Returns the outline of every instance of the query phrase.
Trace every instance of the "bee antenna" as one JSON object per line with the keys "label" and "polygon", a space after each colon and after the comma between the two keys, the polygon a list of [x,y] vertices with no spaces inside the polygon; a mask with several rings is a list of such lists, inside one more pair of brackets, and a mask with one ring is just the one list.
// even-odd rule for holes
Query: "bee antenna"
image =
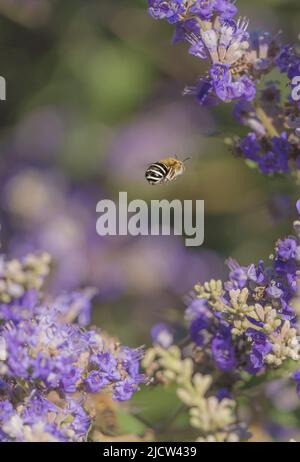
{"label": "bee antenna", "polygon": [[190,157],[185,158],[182,162],[185,163],[187,161],[193,159]]}

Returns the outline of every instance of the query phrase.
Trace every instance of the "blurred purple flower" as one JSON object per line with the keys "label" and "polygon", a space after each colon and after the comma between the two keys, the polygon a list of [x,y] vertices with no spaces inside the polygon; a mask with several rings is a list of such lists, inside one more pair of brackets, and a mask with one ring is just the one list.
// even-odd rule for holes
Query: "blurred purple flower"
{"label": "blurred purple flower", "polygon": [[155,325],[154,325],[151,330],[151,334],[153,343],[161,345],[162,347],[167,349],[168,348],[172,345],[174,339],[173,336],[173,330],[168,324],[164,323],[160,323]]}

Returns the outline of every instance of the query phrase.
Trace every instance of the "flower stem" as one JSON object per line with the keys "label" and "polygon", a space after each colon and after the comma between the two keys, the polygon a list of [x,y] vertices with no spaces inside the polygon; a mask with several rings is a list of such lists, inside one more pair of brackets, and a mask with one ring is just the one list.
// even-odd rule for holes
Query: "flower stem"
{"label": "flower stem", "polygon": [[272,137],[279,137],[280,135],[277,130],[274,126],[271,119],[266,113],[262,107],[257,104],[256,105],[256,112],[258,117],[264,126],[268,134]]}
{"label": "flower stem", "polygon": [[206,31],[208,28],[205,22],[205,21],[202,20],[198,17],[193,18],[196,19],[199,24],[204,31]]}

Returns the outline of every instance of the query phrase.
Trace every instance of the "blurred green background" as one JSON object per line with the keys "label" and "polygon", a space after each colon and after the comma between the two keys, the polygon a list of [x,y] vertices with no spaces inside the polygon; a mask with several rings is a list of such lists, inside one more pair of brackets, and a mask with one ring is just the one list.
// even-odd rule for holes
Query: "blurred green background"
{"label": "blurred green background", "polygon": [[[29,249],[47,249],[54,255],[53,279],[49,283],[57,292],[90,284],[100,289],[93,322],[131,345],[150,344],[150,329],[153,324],[165,319],[175,323],[183,316],[184,298],[196,282],[212,277],[226,277],[225,261],[230,255],[245,264],[269,257],[276,238],[290,232],[294,200],[299,196],[298,187],[289,177],[266,178],[229,153],[223,139],[246,131],[231,118],[232,105],[227,105],[211,110],[203,109],[191,98],[182,96],[183,87],[193,84],[205,70],[205,64],[188,54],[186,44],[171,45],[172,26],[148,17],[146,0],[0,0],[0,52],[1,74],[7,80],[7,101],[0,104],[0,172],[1,202],[0,214],[2,251],[18,255]],[[185,249],[183,240],[175,238],[100,238],[95,235],[96,203],[103,198],[118,198],[118,191],[127,191],[130,199],[205,199],[205,245],[198,249]],[[283,41],[295,42],[299,33],[300,8],[298,0],[238,0],[240,15],[249,17],[251,30],[282,31]],[[145,165],[171,154],[192,158],[183,177],[168,186],[152,188],[144,180]],[[145,401],[151,400],[151,418],[162,422],[174,407],[174,398],[161,391],[137,396],[137,409],[145,408]],[[185,420],[170,438],[184,437]]]}

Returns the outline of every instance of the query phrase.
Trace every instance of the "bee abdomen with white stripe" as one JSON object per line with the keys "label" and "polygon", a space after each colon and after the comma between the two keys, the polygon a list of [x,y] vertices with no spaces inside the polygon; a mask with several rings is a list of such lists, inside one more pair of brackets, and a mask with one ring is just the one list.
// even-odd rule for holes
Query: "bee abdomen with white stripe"
{"label": "bee abdomen with white stripe", "polygon": [[155,162],[148,167],[146,171],[145,176],[148,182],[152,185],[158,184],[163,182],[165,181],[169,171],[169,167],[167,167],[164,163],[160,162]]}

